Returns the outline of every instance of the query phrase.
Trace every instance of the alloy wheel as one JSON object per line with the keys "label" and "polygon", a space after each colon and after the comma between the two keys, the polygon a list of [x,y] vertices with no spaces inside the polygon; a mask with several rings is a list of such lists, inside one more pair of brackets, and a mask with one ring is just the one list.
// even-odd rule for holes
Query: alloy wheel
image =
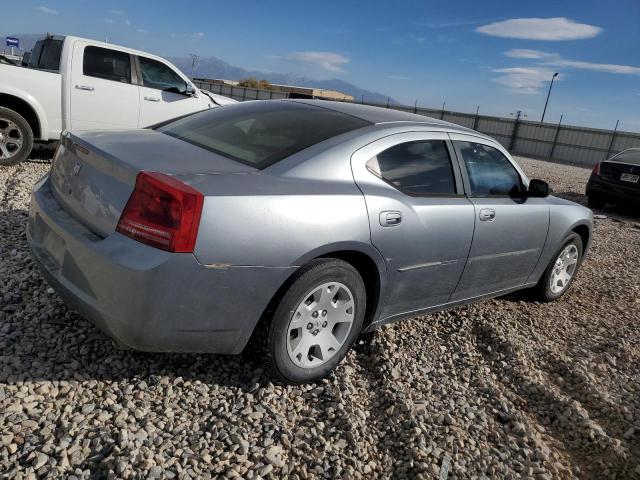
{"label": "alloy wheel", "polygon": [[565,290],[571,281],[575,273],[579,257],[579,254],[577,246],[573,244],[569,244],[561,251],[556,260],[553,267],[550,278],[550,288],[553,294],[558,294]]}
{"label": "alloy wheel", "polygon": [[322,365],[339,352],[347,340],[354,322],[355,304],[353,294],[347,286],[339,282],[327,282],[312,289],[305,295],[293,314],[287,329],[287,349],[289,357],[294,364],[303,368],[313,368]]}
{"label": "alloy wheel", "polygon": [[6,160],[13,157],[19,153],[23,144],[23,134],[17,124],[6,118],[0,117],[0,160]]}

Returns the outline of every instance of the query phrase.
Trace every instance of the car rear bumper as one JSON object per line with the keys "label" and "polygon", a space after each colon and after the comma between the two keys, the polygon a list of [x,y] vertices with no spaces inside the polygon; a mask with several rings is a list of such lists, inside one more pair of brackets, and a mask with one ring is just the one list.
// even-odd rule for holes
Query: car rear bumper
{"label": "car rear bumper", "polygon": [[633,202],[640,202],[640,187],[631,185],[628,187],[619,183],[610,182],[602,179],[598,176],[592,175],[589,180],[586,187],[586,196],[597,195],[607,198],[612,201],[617,200]]}
{"label": "car rear bumper", "polygon": [[199,352],[233,354],[241,352],[270,300],[295,267],[223,266],[204,266],[190,253],[175,254],[152,248],[117,233],[101,238],[73,219],[52,196],[47,175],[36,184],[32,195],[27,234],[33,257],[47,280],[61,296],[81,314],[123,346],[146,351]]}

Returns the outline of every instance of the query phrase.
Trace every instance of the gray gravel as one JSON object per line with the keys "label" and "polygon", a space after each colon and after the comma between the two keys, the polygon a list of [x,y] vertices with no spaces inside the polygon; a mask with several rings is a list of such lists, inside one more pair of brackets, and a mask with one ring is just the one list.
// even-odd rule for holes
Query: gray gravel
{"label": "gray gravel", "polygon": [[[264,377],[260,367],[240,357],[148,354],[116,350],[103,334],[69,309],[41,278],[30,258],[24,234],[31,185],[50,167],[47,163],[32,162],[0,170],[0,478],[49,476],[127,478],[393,478],[640,478],[640,229],[634,218],[606,210],[596,224],[593,248],[572,290],[560,302],[539,305],[523,293],[384,327],[372,340],[359,344],[332,378],[315,385],[296,387],[276,386]],[[589,170],[519,159],[531,176],[547,179],[561,196],[585,203],[582,194]]]}

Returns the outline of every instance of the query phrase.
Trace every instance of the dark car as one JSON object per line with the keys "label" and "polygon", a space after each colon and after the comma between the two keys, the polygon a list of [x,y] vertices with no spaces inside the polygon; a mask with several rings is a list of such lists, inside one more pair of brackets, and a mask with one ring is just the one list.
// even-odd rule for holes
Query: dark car
{"label": "dark car", "polygon": [[586,194],[588,198],[588,205],[593,208],[602,208],[608,203],[622,204],[627,203],[640,203],[640,148],[630,148],[619,153],[606,161],[597,163],[594,167],[586,188]]}

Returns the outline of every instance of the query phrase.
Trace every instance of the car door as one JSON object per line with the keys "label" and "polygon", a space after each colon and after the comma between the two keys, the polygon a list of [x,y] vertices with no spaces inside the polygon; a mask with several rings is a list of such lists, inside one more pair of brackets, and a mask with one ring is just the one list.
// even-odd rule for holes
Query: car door
{"label": "car door", "polygon": [[140,127],[142,128],[174,118],[208,108],[211,102],[207,99],[194,93],[190,95],[187,91],[188,80],[180,75],[168,65],[157,60],[142,56],[138,56],[138,63],[140,82],[140,102],[141,106]]}
{"label": "car door", "polygon": [[456,301],[494,293],[523,285],[537,264],[546,240],[549,227],[549,208],[544,198],[528,198],[522,194],[528,185],[528,180],[524,174],[509,157],[507,152],[497,143],[477,137],[459,134],[449,134],[461,162],[466,190],[475,210],[475,228],[470,254],[463,274],[451,300]]}
{"label": "car door", "polygon": [[133,80],[132,59],[131,55],[122,51],[100,47],[83,42],[76,42],[74,45],[71,72],[71,80],[68,84],[70,102],[69,107],[69,129],[78,130],[137,128],[139,112],[139,88]]}
{"label": "car door", "polygon": [[388,280],[383,317],[406,313],[446,303],[460,279],[472,240],[474,220],[474,207],[463,194],[461,174],[446,133],[412,132],[387,136],[360,149],[352,157],[352,168],[355,180],[365,197],[369,218],[372,243],[382,254],[386,261]]}

